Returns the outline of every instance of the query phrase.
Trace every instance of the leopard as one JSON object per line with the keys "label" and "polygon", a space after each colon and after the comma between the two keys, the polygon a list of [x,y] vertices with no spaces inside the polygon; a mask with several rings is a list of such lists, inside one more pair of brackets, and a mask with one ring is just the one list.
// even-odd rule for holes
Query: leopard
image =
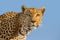
{"label": "leopard", "polygon": [[45,10],[45,7],[39,8],[41,9],[35,8],[28,8],[25,6],[20,7],[22,8],[22,12],[7,12],[1,15],[0,16],[0,40],[26,40],[27,34],[28,36],[30,32],[34,29],[38,28],[38,27],[42,22],[42,18],[44,14]]}

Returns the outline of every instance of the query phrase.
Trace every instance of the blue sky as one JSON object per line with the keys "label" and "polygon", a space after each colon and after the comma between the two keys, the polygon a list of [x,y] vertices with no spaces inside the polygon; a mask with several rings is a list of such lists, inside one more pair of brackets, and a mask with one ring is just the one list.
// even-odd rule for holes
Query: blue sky
{"label": "blue sky", "polygon": [[44,14],[41,26],[35,30],[34,30],[27,36],[27,40],[60,40],[60,0],[0,0],[0,15],[6,12],[14,11],[15,12],[21,12],[21,7],[22,5],[26,5],[28,7],[40,8],[44,6],[46,7],[46,10]]}

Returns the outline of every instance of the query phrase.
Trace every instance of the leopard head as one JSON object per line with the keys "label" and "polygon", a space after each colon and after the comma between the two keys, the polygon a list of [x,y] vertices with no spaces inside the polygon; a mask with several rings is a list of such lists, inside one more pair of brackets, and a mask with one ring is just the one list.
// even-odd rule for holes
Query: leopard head
{"label": "leopard head", "polygon": [[31,17],[31,25],[30,26],[35,29],[42,23],[42,18],[44,14],[45,10],[45,7],[39,8],[41,9],[35,8],[27,8],[26,6],[22,6],[22,10],[24,13],[25,14]]}

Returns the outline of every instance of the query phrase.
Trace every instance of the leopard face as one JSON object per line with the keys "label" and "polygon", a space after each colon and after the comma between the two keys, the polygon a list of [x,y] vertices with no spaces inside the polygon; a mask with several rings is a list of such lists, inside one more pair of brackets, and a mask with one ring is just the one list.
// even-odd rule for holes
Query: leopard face
{"label": "leopard face", "polygon": [[36,29],[42,22],[42,16],[44,15],[45,9],[44,7],[43,7],[39,9],[35,8],[31,8],[23,7],[24,14],[25,14],[31,17],[31,25],[30,25],[32,29]]}

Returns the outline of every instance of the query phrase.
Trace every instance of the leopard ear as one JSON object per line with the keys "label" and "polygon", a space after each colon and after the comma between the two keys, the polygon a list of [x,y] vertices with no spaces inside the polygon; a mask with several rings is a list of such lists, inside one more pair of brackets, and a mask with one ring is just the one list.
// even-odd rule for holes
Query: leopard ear
{"label": "leopard ear", "polygon": [[42,7],[40,10],[44,16],[45,8],[46,7]]}
{"label": "leopard ear", "polygon": [[24,5],[21,7],[23,12],[28,8]]}

